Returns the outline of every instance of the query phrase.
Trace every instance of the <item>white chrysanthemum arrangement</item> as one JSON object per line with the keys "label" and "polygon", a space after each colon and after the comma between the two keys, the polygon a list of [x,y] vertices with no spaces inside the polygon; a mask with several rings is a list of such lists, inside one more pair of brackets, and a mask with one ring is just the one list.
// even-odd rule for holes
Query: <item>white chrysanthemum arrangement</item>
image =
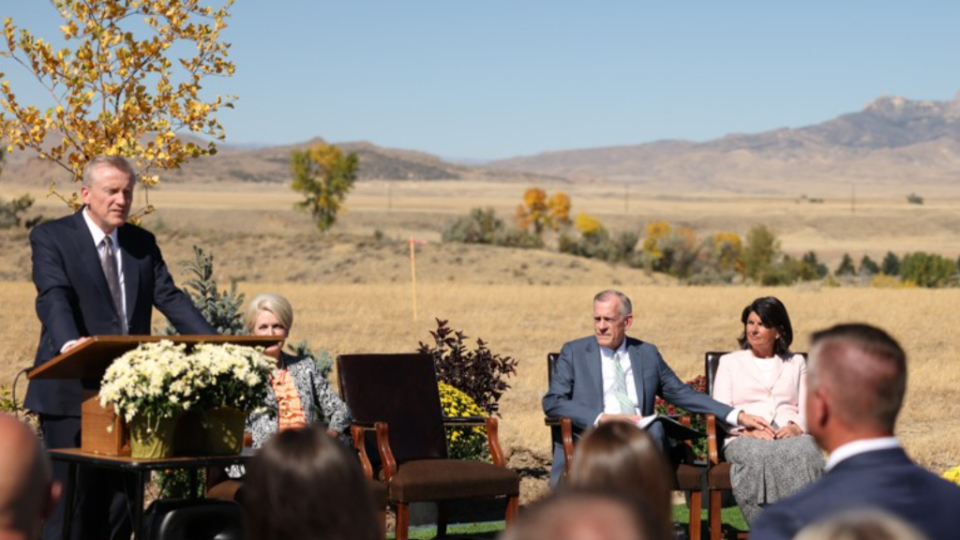
{"label": "white chrysanthemum arrangement", "polygon": [[129,422],[138,414],[169,418],[179,412],[194,408],[233,407],[247,412],[263,405],[266,396],[270,375],[276,364],[258,349],[231,344],[199,344],[188,354],[185,345],[164,340],[153,343],[144,343],[115,360],[105,373],[100,391],[101,406],[114,405],[116,412]]}
{"label": "white chrysanthemum arrangement", "polygon": [[231,407],[245,411],[251,411],[262,406],[266,396],[271,373],[276,367],[276,362],[255,348],[231,344],[201,344],[196,346],[190,357],[199,370],[200,406],[205,409],[220,407]]}

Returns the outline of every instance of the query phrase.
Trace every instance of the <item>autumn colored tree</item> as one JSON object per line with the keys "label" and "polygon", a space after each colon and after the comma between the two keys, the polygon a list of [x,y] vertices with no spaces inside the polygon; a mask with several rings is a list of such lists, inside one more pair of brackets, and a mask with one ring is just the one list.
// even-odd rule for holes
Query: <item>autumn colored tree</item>
{"label": "autumn colored tree", "polygon": [[741,272],[743,265],[742,258],[743,248],[741,239],[737,233],[733,232],[716,232],[708,239],[707,244],[711,261],[715,265],[717,270],[721,272],[732,271]]}
{"label": "autumn colored tree", "polygon": [[534,187],[526,190],[524,194],[524,201],[517,209],[517,217],[519,225],[522,229],[526,229],[532,225],[536,234],[540,236],[547,227],[555,231],[563,226],[572,223],[569,216],[571,205],[570,199],[565,193],[559,192],[548,198],[545,190]]}
{"label": "autumn colored tree", "polygon": [[[187,132],[222,140],[225,133],[215,114],[223,107],[231,107],[236,96],[201,97],[202,83],[208,77],[232,75],[235,66],[228,59],[229,44],[220,39],[233,0],[224,0],[219,8],[198,5],[200,0],[56,0],[51,2],[63,20],[58,33],[67,46],[56,48],[54,39],[17,27],[11,18],[4,19],[0,60],[26,70],[46,92],[50,107],[22,103],[4,74],[0,72],[0,137],[6,140],[10,149],[29,150],[63,168],[75,182],[80,180],[84,166],[94,156],[109,154],[130,158],[141,173],[141,183],[148,186],[160,181],[150,170],[178,168],[185,160],[216,153],[215,143],[200,144],[179,138],[176,134]],[[65,197],[51,186],[51,190],[71,205],[79,206],[77,192]],[[149,205],[142,212],[153,210]]]}
{"label": "autumn colored tree", "polygon": [[570,217],[571,202],[569,196],[562,192],[557,192],[548,199],[547,203],[550,219],[550,226],[554,231],[558,230],[561,226],[570,224]]}
{"label": "autumn colored tree", "polygon": [[654,221],[647,224],[644,231],[645,234],[642,246],[643,254],[650,260],[657,260],[663,257],[663,253],[659,246],[660,239],[666,236],[671,232],[672,228],[668,222],[662,221]]}
{"label": "autumn colored tree", "polygon": [[681,278],[688,277],[698,257],[697,237],[694,231],[688,226],[673,227],[666,221],[655,221],[647,224],[644,231],[645,235],[642,245],[641,257],[644,266],[651,270],[668,273]]}
{"label": "autumn colored tree", "polygon": [[602,224],[597,218],[585,213],[579,213],[575,219],[575,228],[584,236],[594,236],[603,234],[606,231]]}
{"label": "autumn colored tree", "polygon": [[304,199],[296,204],[297,208],[311,213],[320,231],[325,232],[334,224],[347,194],[352,188],[356,179],[359,162],[357,154],[352,152],[344,156],[340,148],[334,145],[318,144],[306,150],[292,152],[291,161],[294,177],[291,184],[291,189],[304,195]]}

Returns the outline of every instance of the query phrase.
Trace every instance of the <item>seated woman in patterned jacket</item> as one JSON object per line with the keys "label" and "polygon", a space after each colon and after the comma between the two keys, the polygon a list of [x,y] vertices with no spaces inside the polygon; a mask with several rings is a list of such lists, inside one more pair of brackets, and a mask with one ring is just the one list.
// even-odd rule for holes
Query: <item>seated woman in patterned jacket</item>
{"label": "seated woman in patterned jacket", "polygon": [[291,356],[282,350],[293,322],[293,309],[287,298],[274,294],[260,294],[250,302],[246,315],[246,327],[249,334],[259,336],[277,336],[280,340],[277,344],[266,349],[265,354],[277,360],[277,370],[272,378],[265,409],[249,414],[246,429],[253,436],[253,447],[259,448],[274,434],[285,429],[301,427],[318,423],[325,423],[329,434],[336,438],[343,434],[350,424],[350,414],[346,405],[332,389],[327,381],[319,372],[313,358]]}

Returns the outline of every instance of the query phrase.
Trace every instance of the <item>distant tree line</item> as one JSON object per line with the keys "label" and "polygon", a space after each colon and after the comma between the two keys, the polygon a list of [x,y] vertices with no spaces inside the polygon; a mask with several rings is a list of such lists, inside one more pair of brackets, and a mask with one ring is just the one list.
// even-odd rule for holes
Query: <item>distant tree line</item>
{"label": "distant tree line", "polygon": [[558,251],[569,254],[667,274],[693,285],[751,282],[768,286],[787,285],[799,282],[821,281],[829,285],[854,282],[889,287],[937,287],[956,286],[960,280],[960,263],[937,254],[914,252],[899,256],[889,251],[879,263],[865,254],[857,265],[849,254],[844,254],[839,264],[832,272],[812,250],[798,257],[783,253],[775,231],[764,225],[755,226],[742,238],[736,232],[720,231],[699,238],[691,227],[652,220],[640,231],[609,232],[597,218],[582,213],[570,220],[570,199],[561,192],[549,198],[543,190],[532,188],[525,193],[524,202],[518,209],[515,225],[496,217],[495,210],[478,208],[450,223],[442,232],[443,242],[474,243],[526,248],[545,248],[544,236],[549,232],[554,234]]}

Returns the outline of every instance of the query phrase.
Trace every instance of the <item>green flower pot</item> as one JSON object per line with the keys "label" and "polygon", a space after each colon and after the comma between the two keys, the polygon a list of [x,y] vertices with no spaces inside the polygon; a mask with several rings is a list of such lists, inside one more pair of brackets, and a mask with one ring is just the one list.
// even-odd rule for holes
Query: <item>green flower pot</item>
{"label": "green flower pot", "polygon": [[131,457],[141,459],[159,459],[173,457],[173,441],[179,414],[168,417],[161,417],[151,414],[139,414],[134,416],[129,425],[131,449]]}
{"label": "green flower pot", "polygon": [[220,407],[208,410],[203,413],[203,430],[202,435],[204,453],[212,455],[230,455],[239,454],[242,450],[245,425],[247,413],[238,409],[230,407]]}

